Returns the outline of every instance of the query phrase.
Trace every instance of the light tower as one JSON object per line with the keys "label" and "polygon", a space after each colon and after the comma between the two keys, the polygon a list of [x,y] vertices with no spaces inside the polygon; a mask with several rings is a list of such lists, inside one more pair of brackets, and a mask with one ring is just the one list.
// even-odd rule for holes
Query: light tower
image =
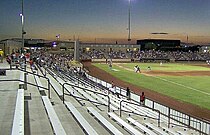
{"label": "light tower", "polygon": [[21,24],[22,28],[21,32],[22,38],[22,52],[24,48],[24,34],[26,34],[26,32],[24,30],[24,1],[22,0],[21,5],[22,8],[21,9],[20,18],[21,16]]}
{"label": "light tower", "polygon": [[128,41],[130,44],[131,38],[131,0],[127,0],[129,1],[128,14]]}

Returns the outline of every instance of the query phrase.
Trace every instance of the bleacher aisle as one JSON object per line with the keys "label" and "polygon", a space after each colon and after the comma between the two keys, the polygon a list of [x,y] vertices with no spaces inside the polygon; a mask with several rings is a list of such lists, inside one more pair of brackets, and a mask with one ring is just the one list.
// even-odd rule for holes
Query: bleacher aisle
{"label": "bleacher aisle", "polygon": [[[11,134],[13,122],[15,109],[16,104],[16,100],[18,88],[18,82],[12,82],[14,83],[8,82],[0,82],[0,135],[7,135]],[[6,76],[0,76],[0,80],[2,80],[16,78],[16,79],[20,77],[20,75],[19,71],[7,71],[6,74]],[[4,63],[0,63],[0,68],[9,68],[9,66],[4,60]]]}

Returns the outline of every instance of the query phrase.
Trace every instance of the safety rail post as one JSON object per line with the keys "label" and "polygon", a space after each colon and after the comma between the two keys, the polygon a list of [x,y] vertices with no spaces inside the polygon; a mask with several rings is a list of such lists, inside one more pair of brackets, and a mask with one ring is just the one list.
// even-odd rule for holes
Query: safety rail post
{"label": "safety rail post", "polygon": [[[48,98],[51,98],[51,96],[50,92],[51,94],[50,89],[50,82],[49,78],[48,78],[45,76],[39,75],[34,73],[28,72],[28,71],[17,68],[15,69],[11,69],[14,70],[18,70],[24,72],[25,74],[28,73],[26,74],[31,74],[36,76],[41,77],[47,80],[48,84],[48,90],[47,88],[48,92]],[[26,82],[26,84],[30,84],[28,83],[27,82],[27,81],[24,81],[24,84]],[[7,70],[12,70],[10,69],[4,69]]]}
{"label": "safety rail post", "polygon": [[78,87],[79,85],[79,77],[77,77]]}
{"label": "safety rail post", "polygon": [[189,115],[188,118],[189,116],[188,125],[188,127],[189,129],[190,125],[191,119],[190,121],[191,117]]}
{"label": "safety rail post", "polygon": [[65,86],[64,88],[65,82],[62,86],[63,98],[62,96],[63,103],[64,105],[64,99],[65,101],[64,96],[64,92]]}
{"label": "safety rail post", "polygon": [[51,97],[50,84],[50,79],[48,78],[46,78],[48,82],[48,94],[49,100]]}
{"label": "safety rail post", "polygon": [[108,94],[108,112],[110,112],[110,98]]}
{"label": "safety rail post", "polygon": [[121,118],[121,105],[123,100],[120,101],[120,105],[119,112]]}
{"label": "safety rail post", "polygon": [[44,66],[45,72],[44,76],[46,77],[47,72],[46,74],[46,68]]}
{"label": "safety rail post", "polygon": [[168,128],[170,128],[170,108],[168,106]]}
{"label": "safety rail post", "polygon": [[160,127],[160,112],[161,111],[157,110],[159,112],[158,119],[158,127]]}
{"label": "safety rail post", "polygon": [[201,127],[201,122],[199,122],[200,126],[200,130],[199,134],[201,135],[201,131],[202,125]]}

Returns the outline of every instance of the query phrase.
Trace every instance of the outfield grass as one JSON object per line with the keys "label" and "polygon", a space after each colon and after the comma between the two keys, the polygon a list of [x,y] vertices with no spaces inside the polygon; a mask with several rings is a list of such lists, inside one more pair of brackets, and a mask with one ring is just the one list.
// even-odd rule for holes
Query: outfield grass
{"label": "outfield grass", "polygon": [[159,63],[137,63],[139,64],[135,63],[128,63],[130,64],[126,63],[119,63],[119,65],[122,65],[127,68],[134,69],[134,66],[137,65],[142,69],[140,70],[147,70],[148,66],[150,66],[152,70],[157,70],[168,71],[172,72],[173,71],[210,71],[210,68],[194,65],[190,64],[176,63],[163,63],[162,65]]}
{"label": "outfield grass", "polygon": [[[133,71],[133,67],[137,64],[133,63],[129,63],[124,64],[120,64],[132,70],[130,71],[126,70],[115,65],[113,65],[113,69],[117,69],[115,70],[110,70],[106,64],[93,64],[96,66],[101,69],[126,82],[136,85],[140,87],[146,88],[160,93],[174,98],[178,100],[194,104],[204,108],[210,109],[210,90],[209,88],[210,76],[156,76],[147,76],[142,74],[138,74]],[[154,70],[175,71],[193,71],[205,71],[210,70],[209,68],[202,67],[189,65],[187,64],[164,64],[161,66],[158,64],[149,63],[149,66],[151,66],[153,71]],[[146,70],[148,66],[147,63],[139,64],[141,63],[138,64],[141,68]]]}

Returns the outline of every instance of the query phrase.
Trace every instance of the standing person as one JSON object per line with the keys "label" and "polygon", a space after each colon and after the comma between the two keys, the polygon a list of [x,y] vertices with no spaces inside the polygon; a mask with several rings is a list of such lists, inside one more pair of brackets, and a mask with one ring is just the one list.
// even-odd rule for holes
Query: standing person
{"label": "standing person", "polygon": [[109,67],[111,71],[112,69],[112,64],[113,63],[109,62]]}
{"label": "standing person", "polygon": [[127,87],[126,92],[127,99],[130,100],[130,91],[129,87]]}
{"label": "standing person", "polygon": [[11,58],[8,54],[6,57],[6,62],[7,60],[8,64],[11,64]]}
{"label": "standing person", "polygon": [[140,68],[141,67],[137,66],[137,72],[141,73]]}
{"label": "standing person", "polygon": [[33,69],[34,68],[34,64],[33,59],[30,59],[29,63],[31,68]]}
{"label": "standing person", "polygon": [[2,49],[0,49],[0,62],[3,63],[3,57],[4,53]]}
{"label": "standing person", "polygon": [[145,96],[143,91],[142,94],[140,97],[140,104],[143,105],[145,104]]}
{"label": "standing person", "polygon": [[116,94],[116,88],[114,82],[112,80],[112,91],[113,95]]}

